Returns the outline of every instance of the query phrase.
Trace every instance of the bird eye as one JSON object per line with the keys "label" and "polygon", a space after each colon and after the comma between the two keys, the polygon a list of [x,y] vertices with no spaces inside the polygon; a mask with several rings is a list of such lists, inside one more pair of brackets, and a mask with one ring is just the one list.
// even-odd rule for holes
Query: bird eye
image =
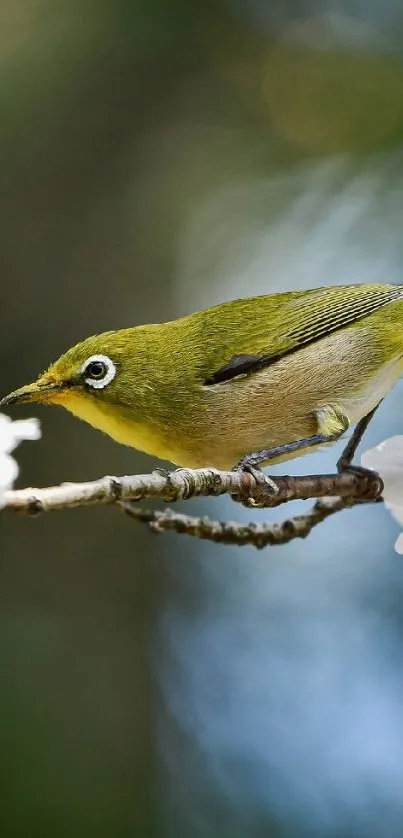
{"label": "bird eye", "polygon": [[87,365],[86,370],[86,374],[91,378],[97,380],[104,378],[107,372],[107,368],[104,362],[100,361],[93,361]]}
{"label": "bird eye", "polygon": [[109,357],[101,355],[94,355],[87,359],[81,368],[86,384],[96,389],[101,389],[107,386],[112,380],[116,373],[116,368],[114,363]]}

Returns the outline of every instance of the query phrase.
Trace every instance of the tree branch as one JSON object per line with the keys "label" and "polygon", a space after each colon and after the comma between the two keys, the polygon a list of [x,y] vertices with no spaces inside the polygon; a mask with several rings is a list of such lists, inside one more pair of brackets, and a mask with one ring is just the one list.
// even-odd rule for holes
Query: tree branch
{"label": "tree branch", "polygon": [[[225,544],[253,545],[259,548],[287,543],[295,538],[305,538],[315,526],[342,509],[364,502],[382,501],[383,483],[378,474],[365,470],[347,471],[341,474],[298,476],[280,476],[274,481],[257,472],[221,472],[212,468],[195,470],[180,469],[171,472],[160,468],[150,474],[119,477],[106,476],[95,481],[82,483],[64,483],[57,486],[7,491],[0,499],[3,508],[32,515],[74,507],[101,504],[113,504],[119,506],[132,518],[149,524],[154,532],[170,530]],[[136,508],[133,502],[145,499],[158,499],[169,502],[181,501],[198,496],[217,496],[229,493],[234,500],[250,507],[276,507],[289,501],[319,498],[310,511],[280,523],[268,524],[211,521],[207,518],[188,516],[168,510],[164,512]]]}
{"label": "tree branch", "polygon": [[241,546],[252,545],[259,549],[269,546],[286,544],[296,538],[306,538],[313,528],[337,512],[357,504],[358,500],[344,498],[325,498],[316,502],[311,509],[305,514],[288,519],[280,523],[269,524],[228,522],[213,521],[205,517],[188,516],[168,510],[162,512],[138,508],[129,502],[119,504],[126,514],[138,521],[147,522],[153,532],[158,533],[169,530],[224,544]]}
{"label": "tree branch", "polygon": [[150,474],[118,477],[107,476],[91,482],[79,483],[66,483],[46,488],[30,488],[7,491],[1,498],[3,507],[31,515],[80,506],[114,503],[118,501],[137,501],[145,499],[158,499],[170,502],[180,501],[199,496],[216,496],[230,493],[234,499],[248,506],[276,507],[291,500],[303,500],[311,498],[328,497],[348,498],[360,501],[375,501],[381,496],[383,489],[382,479],[373,472],[347,472],[340,474],[297,476],[281,476],[267,482],[247,472],[221,472],[212,468],[194,470],[180,469],[175,471],[157,470]]}

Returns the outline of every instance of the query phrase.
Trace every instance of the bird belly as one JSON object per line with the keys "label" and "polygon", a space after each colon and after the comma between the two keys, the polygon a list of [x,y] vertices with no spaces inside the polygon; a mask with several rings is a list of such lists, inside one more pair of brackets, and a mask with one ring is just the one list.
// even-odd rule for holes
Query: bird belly
{"label": "bird belly", "polygon": [[346,397],[340,400],[340,406],[349,419],[351,426],[355,424],[377,406],[398,381],[403,374],[403,358],[399,358],[382,368],[379,375],[372,380],[363,391],[354,397]]}
{"label": "bird belly", "polygon": [[[216,396],[218,403],[210,408],[216,415],[215,436],[204,440],[210,449],[210,463],[220,468],[230,468],[247,454],[273,448],[321,433],[332,433],[321,418],[326,415],[326,407],[332,407],[345,415],[351,425],[355,424],[378,404],[403,374],[403,357],[396,357],[386,364],[370,355],[355,358],[356,366],[352,368],[348,337],[344,334],[342,338],[335,335],[327,340],[326,345],[301,351],[275,365],[243,379],[212,387],[211,403]],[[295,453],[273,458],[270,463],[278,463],[313,452],[310,446]]]}

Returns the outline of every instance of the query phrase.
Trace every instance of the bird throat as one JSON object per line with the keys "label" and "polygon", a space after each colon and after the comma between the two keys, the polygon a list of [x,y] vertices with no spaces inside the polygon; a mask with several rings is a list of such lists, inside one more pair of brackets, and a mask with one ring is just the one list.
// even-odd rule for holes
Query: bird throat
{"label": "bird throat", "polygon": [[[110,436],[118,443],[135,448],[162,459],[170,459],[166,443],[156,431],[155,433],[150,425],[142,424],[130,419],[127,415],[121,415],[118,410],[111,405],[99,404],[95,399],[77,394],[70,391],[61,392],[53,402],[59,404],[77,417]],[[175,462],[173,451],[173,457],[172,461]]]}

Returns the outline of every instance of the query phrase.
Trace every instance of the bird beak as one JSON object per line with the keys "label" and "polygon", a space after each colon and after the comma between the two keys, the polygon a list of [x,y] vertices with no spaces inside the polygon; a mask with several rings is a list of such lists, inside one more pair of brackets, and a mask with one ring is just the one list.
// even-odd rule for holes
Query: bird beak
{"label": "bird beak", "polygon": [[53,401],[62,388],[60,384],[50,380],[43,376],[36,381],[22,387],[17,390],[12,392],[0,400],[0,408],[3,407],[16,404],[41,403],[45,403]]}

